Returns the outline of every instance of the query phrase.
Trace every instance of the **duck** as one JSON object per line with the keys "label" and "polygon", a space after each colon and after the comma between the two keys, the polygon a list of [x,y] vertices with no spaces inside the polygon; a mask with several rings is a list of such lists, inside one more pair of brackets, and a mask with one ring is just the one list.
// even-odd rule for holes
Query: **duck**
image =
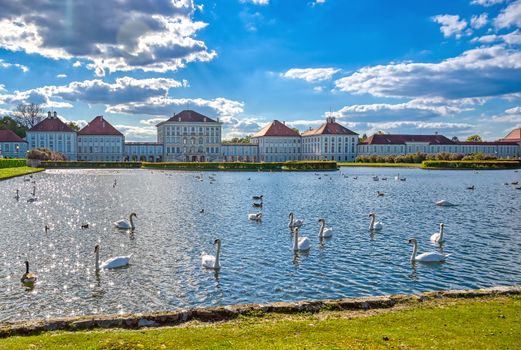
{"label": "duck", "polygon": [[86,224],[82,224],[81,227],[82,229],[86,229],[89,228],[89,224],[88,223]]}
{"label": "duck", "polygon": [[207,254],[203,252],[202,256],[201,257],[201,262],[202,266],[208,269],[219,270],[221,266],[220,263],[221,241],[220,239],[216,239],[213,244],[217,246],[216,254],[215,256]]}
{"label": "duck", "polygon": [[16,194],[14,198],[18,201],[19,199],[19,189],[16,189]]}
{"label": "duck", "polygon": [[293,212],[290,212],[288,217],[289,217],[290,220],[288,224],[288,227],[291,229],[295,227],[301,227],[303,224],[304,223],[303,220],[297,219],[295,219]]}
{"label": "duck", "polygon": [[137,214],[135,213],[131,213],[129,216],[129,220],[123,219],[114,222],[114,225],[119,229],[129,230],[134,230],[135,227],[133,221],[133,217],[136,217],[137,219]]}
{"label": "duck", "polygon": [[377,196],[382,197],[384,196],[384,193],[379,191],[377,191]]}
{"label": "duck", "polygon": [[263,198],[263,195],[257,195],[252,197],[254,201],[255,200],[261,200],[262,202]]}
{"label": "duck", "polygon": [[21,280],[22,283],[25,284],[30,285],[35,283],[37,279],[37,275],[29,271],[29,263],[26,259],[25,264],[26,268],[26,272],[22,275]]}
{"label": "duck", "polygon": [[413,245],[413,252],[410,259],[411,262],[422,262],[429,263],[440,262],[444,262],[448,256],[435,251],[431,252],[426,252],[419,255],[417,255],[418,245],[417,240],[414,238],[410,238],[412,239],[409,239],[408,243]]}
{"label": "duck", "polygon": [[333,232],[332,228],[328,227],[326,227],[325,219],[322,218],[317,221],[320,223],[319,237],[322,238],[328,238],[332,237],[333,233]]}
{"label": "duck", "polygon": [[50,229],[51,228],[47,225],[45,225],[44,228],[45,232],[48,232]]}
{"label": "duck", "polygon": [[438,206],[454,206],[456,205],[448,201],[444,200],[440,200],[434,203]]}
{"label": "duck", "polygon": [[475,188],[475,186],[473,185],[471,186],[467,186],[466,189],[470,190],[474,190]]}
{"label": "duck", "polygon": [[293,230],[294,237],[293,248],[294,252],[301,251],[307,251],[309,250],[311,246],[310,241],[308,237],[299,237],[299,227],[295,227]]}
{"label": "duck", "polygon": [[262,213],[260,212],[256,213],[250,213],[248,214],[248,218],[249,220],[260,221],[262,218]]}
{"label": "duck", "polygon": [[442,243],[444,240],[444,225],[445,224],[441,223],[439,225],[439,232],[437,232],[431,235],[430,240],[434,243]]}
{"label": "duck", "polygon": [[263,207],[263,203],[253,203],[253,207],[260,208],[262,208]]}
{"label": "duck", "polygon": [[518,185],[518,181],[513,181],[515,182],[511,182],[512,185]]}
{"label": "duck", "polygon": [[95,249],[95,253],[96,259],[95,263],[96,271],[98,271],[101,269],[115,269],[128,266],[132,255],[126,256],[121,256],[113,257],[105,261],[100,265],[99,260],[99,256],[100,246],[96,244]]}
{"label": "duck", "polygon": [[383,228],[383,224],[380,222],[376,222],[376,214],[374,213],[370,213],[369,216],[371,219],[369,227],[370,232],[371,231],[375,231],[380,230]]}

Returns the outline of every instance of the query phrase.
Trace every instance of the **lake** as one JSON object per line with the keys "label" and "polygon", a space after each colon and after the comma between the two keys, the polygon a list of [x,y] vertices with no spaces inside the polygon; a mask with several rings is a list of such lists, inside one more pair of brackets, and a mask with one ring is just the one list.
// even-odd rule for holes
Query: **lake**
{"label": "lake", "polygon": [[[414,169],[371,168],[342,168],[337,172],[317,173],[215,172],[215,181],[209,181],[210,173],[138,170],[51,170],[34,175],[35,184],[20,178],[0,182],[0,322],[30,319],[108,313],[145,312],[242,303],[259,303],[417,292],[446,289],[468,289],[521,283],[521,192],[508,183],[521,180],[521,174],[513,171],[429,171]],[[290,210],[306,222],[299,233],[312,241],[309,253],[293,254],[292,237],[287,225]],[[412,247],[406,241],[412,237],[418,238],[419,252],[441,250],[450,255],[445,263],[430,265],[409,262]],[[129,268],[95,272],[94,246],[101,245],[100,259],[132,254]],[[213,241],[217,238],[222,240],[221,269],[218,273],[201,267],[201,252],[214,253]],[[252,207],[252,195],[264,195],[263,219],[260,223],[249,221],[247,215],[258,210]],[[25,271],[24,260],[29,260],[38,280],[32,289],[23,286],[19,279]],[[134,233],[118,231],[111,224],[136,212]],[[440,222],[445,223],[445,242],[441,248],[428,240]],[[333,228],[333,238],[321,241],[318,237],[318,218],[325,218],[327,225]],[[384,226],[378,233],[369,233],[369,215],[373,210]],[[444,199],[459,205],[452,207],[436,207],[433,202]],[[36,202],[28,203],[32,187],[36,186]],[[373,175],[388,177],[387,181],[373,181]],[[20,200],[14,198],[16,189],[20,189]],[[406,181],[394,180],[398,172]],[[376,191],[385,192],[384,197],[377,197]],[[475,185],[475,190],[466,190],[468,185]],[[80,228],[88,222],[89,229]]]}

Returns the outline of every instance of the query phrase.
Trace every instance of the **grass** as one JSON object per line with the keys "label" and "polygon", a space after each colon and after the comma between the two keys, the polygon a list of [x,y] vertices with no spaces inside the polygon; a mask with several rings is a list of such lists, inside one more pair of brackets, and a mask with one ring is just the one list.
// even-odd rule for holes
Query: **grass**
{"label": "grass", "polygon": [[6,168],[0,168],[0,180],[3,180],[15,177],[42,171],[45,169],[41,168],[34,168],[26,166],[22,166],[24,167]]}
{"label": "grass", "polygon": [[421,168],[423,164],[419,163],[377,163],[355,162],[340,162],[339,161],[338,166],[349,167],[395,167],[416,168]]}
{"label": "grass", "polygon": [[519,349],[521,345],[521,296],[469,299],[443,299],[399,306],[389,310],[359,311],[328,311],[317,314],[285,315],[268,314],[252,317],[241,317],[233,321],[212,324],[192,323],[183,326],[145,330],[105,330],[81,332],[52,332],[31,336],[0,339],[0,349],[189,349],[351,349],[355,348],[374,349],[398,348],[403,349]]}

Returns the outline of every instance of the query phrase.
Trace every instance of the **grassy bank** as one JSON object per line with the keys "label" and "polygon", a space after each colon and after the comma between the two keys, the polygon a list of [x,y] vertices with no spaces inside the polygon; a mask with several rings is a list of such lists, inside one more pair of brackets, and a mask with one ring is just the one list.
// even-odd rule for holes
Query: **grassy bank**
{"label": "grassy bank", "polygon": [[0,180],[3,180],[15,177],[42,171],[45,169],[41,168],[35,168],[24,166],[20,167],[8,168],[0,168]]}
{"label": "grassy bank", "polygon": [[468,299],[441,299],[415,303],[409,303],[390,309],[363,311],[326,311],[314,315],[308,314],[286,315],[261,313],[226,322],[209,324],[193,323],[178,327],[143,330],[117,330],[68,333],[64,332],[52,332],[34,336],[0,339],[0,349],[133,349],[137,348],[152,349],[293,349],[349,349],[353,348],[376,349],[391,348],[424,349],[440,348],[451,349],[517,349],[521,343],[521,296]]}
{"label": "grassy bank", "polygon": [[399,167],[408,168],[421,168],[422,164],[420,163],[378,163],[358,162],[339,162],[338,164],[339,166],[348,167],[391,167],[395,168],[396,167],[401,168]]}
{"label": "grassy bank", "polygon": [[456,161],[441,161],[430,160],[422,162],[422,169],[454,169],[456,170],[461,169],[486,170],[509,169],[516,169],[521,167],[521,161],[517,160],[486,160],[480,161],[476,160],[472,160],[464,161],[466,160]]}

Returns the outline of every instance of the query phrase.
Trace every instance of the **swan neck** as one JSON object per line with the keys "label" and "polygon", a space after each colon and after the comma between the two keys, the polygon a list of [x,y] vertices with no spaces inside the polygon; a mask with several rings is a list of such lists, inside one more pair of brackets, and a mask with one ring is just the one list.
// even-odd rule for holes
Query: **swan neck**
{"label": "swan neck", "polygon": [[320,222],[320,227],[319,236],[321,236],[322,238],[324,230],[325,226],[325,222],[323,221]]}
{"label": "swan neck", "polygon": [[417,254],[417,248],[418,250],[417,242],[413,242],[413,251],[411,257],[411,261],[414,261]]}
{"label": "swan neck", "polygon": [[294,235],[294,237],[293,250],[296,251],[298,250],[298,231],[296,228],[293,233]]}
{"label": "swan neck", "polygon": [[371,220],[369,229],[372,230],[374,229],[375,217],[376,216],[371,216]]}
{"label": "swan neck", "polygon": [[444,229],[444,227],[442,226],[440,226],[439,239],[440,242],[443,241]]}
{"label": "swan neck", "polygon": [[129,219],[130,223],[131,229],[134,229],[133,216],[134,215],[130,215]]}
{"label": "swan neck", "polygon": [[26,267],[26,272],[28,275],[29,271],[29,263],[27,262],[25,263]]}

